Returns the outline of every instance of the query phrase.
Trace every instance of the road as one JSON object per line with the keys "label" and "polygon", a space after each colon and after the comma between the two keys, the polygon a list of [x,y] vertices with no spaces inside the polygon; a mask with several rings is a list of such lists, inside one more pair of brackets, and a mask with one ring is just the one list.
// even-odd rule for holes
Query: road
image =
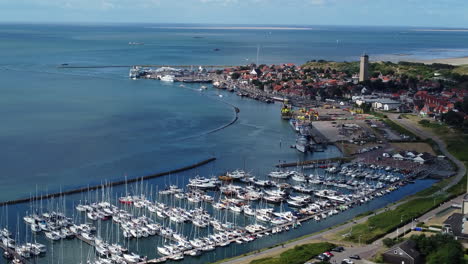
{"label": "road", "polygon": [[[255,259],[263,258],[277,255],[298,245],[320,241],[326,241],[325,235],[339,232],[356,224],[365,222],[371,215],[360,219],[308,237],[279,246],[257,253],[227,261],[222,263],[231,264],[246,264]],[[459,182],[466,173],[466,168],[464,163],[460,161],[448,152],[445,142],[435,135],[427,131],[421,129],[416,125],[405,119],[398,119],[398,114],[388,114],[389,119],[402,126],[424,139],[431,138],[438,146],[441,152],[449,159],[456,164],[458,168],[457,173],[449,184],[442,188],[442,191],[445,191]],[[400,231],[409,230],[411,229],[413,222],[402,227],[369,245],[353,247],[346,247],[345,252],[339,253],[333,258],[337,263],[341,263],[341,260],[355,254],[359,255],[363,258],[368,258],[374,255],[382,245],[382,240],[387,237],[392,238],[396,237]],[[415,220],[420,221],[426,220],[455,203],[461,203],[464,194],[451,200],[432,210]],[[392,210],[401,204],[407,202],[407,200],[392,205],[387,208],[383,208],[375,213],[380,214],[388,209]],[[353,261],[356,263],[370,263],[367,261]]]}

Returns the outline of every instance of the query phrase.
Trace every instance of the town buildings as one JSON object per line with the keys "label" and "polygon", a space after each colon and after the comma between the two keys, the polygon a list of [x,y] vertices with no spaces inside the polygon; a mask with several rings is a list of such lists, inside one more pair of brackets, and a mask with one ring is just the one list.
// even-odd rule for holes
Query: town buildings
{"label": "town buildings", "polygon": [[411,240],[407,240],[394,246],[382,254],[385,263],[396,264],[418,264],[423,263],[420,253],[416,249],[416,243]]}

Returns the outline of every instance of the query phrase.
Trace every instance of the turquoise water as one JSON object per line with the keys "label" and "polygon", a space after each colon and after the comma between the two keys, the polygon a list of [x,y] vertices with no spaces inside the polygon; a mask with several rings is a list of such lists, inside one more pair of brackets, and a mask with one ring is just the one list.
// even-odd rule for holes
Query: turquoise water
{"label": "turquoise water", "polygon": [[[58,65],[65,63],[72,65],[190,64],[197,65],[232,65],[245,64],[256,60],[257,46],[261,46],[259,59],[260,63],[301,63],[310,59],[355,60],[363,52],[369,53],[371,58],[396,54],[409,54],[413,57],[424,58],[468,55],[468,51],[462,45],[468,41],[467,33],[460,32],[417,32],[402,28],[359,28],[323,27],[313,31],[281,31],[165,29],[151,28],[147,25],[114,26],[32,25],[4,25],[0,26],[0,117],[1,121],[0,140],[1,152],[0,201],[28,197],[36,193],[63,190],[97,184],[107,180],[130,178],[168,170],[187,165],[212,157],[218,158],[215,162],[187,172],[151,180],[151,184],[160,188],[168,184],[186,182],[187,178],[199,174],[203,176],[216,175],[230,169],[244,168],[258,175],[265,175],[277,162],[340,156],[339,150],[332,147],[326,152],[305,156],[288,147],[294,143],[295,135],[288,124],[279,118],[279,104],[268,105],[223,92],[223,98],[219,98],[217,91],[198,92],[199,85],[188,85],[184,88],[177,85],[144,80],[130,81],[127,68],[85,69],[58,69]],[[318,230],[366,210],[362,206],[332,219],[287,234],[245,245],[237,245],[208,254],[194,262],[200,263],[238,254],[300,235],[304,232]],[[433,181],[421,181],[374,203],[370,208],[377,208],[404,195],[429,186]],[[15,222],[27,209],[27,204],[8,208],[9,229],[15,230]],[[77,261],[76,241],[65,241],[60,249],[65,251],[69,264]],[[235,115],[230,103],[240,108],[239,119],[234,125],[214,133],[209,132],[230,122]],[[154,243],[145,243],[143,253],[154,256]],[[69,205],[83,196],[78,195],[67,198]],[[128,46],[129,41],[146,42],[141,46]],[[3,208],[0,220],[4,225],[7,218]],[[52,263],[52,253],[40,263]]]}

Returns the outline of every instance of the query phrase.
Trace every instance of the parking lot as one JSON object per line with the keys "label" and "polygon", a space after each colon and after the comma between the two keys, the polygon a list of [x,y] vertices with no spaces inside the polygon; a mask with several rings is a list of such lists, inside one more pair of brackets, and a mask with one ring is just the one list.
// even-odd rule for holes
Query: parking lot
{"label": "parking lot", "polygon": [[[362,259],[362,257],[369,257],[369,252],[373,252],[372,246],[368,245],[367,246],[361,247],[345,247],[343,251],[339,252],[335,251],[331,251],[329,252],[333,254],[333,256],[327,260],[333,264],[339,264],[343,263],[352,264],[366,264],[373,263],[373,262],[366,260]],[[312,263],[318,262],[322,261],[318,258],[306,263]],[[357,256],[361,259],[352,258],[350,257],[353,256]]]}

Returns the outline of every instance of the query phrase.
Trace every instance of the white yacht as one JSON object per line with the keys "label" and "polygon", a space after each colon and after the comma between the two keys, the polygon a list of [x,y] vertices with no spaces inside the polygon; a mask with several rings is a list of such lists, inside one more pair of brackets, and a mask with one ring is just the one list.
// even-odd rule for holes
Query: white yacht
{"label": "white yacht", "polygon": [[161,81],[170,82],[174,82],[174,80],[175,76],[171,75],[165,75],[160,78]]}

